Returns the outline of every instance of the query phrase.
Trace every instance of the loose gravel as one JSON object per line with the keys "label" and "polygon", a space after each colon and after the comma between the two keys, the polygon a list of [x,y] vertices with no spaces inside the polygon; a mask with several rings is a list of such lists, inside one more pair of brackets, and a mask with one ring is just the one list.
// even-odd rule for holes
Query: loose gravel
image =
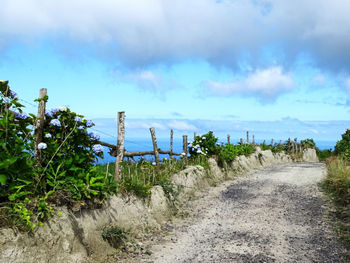
{"label": "loose gravel", "polygon": [[337,239],[327,214],[328,206],[317,184],[322,181],[326,172],[325,165],[321,163],[289,163],[271,166],[251,173],[245,177],[226,182],[217,187],[209,189],[194,200],[190,202],[186,210],[190,216],[166,225],[168,233],[151,237],[144,244],[152,254],[148,255],[144,254],[131,260],[134,262],[157,262],[161,263],[172,262],[210,262],[269,263],[300,262],[305,263],[312,262],[333,263],[350,262],[346,257],[349,253]]}

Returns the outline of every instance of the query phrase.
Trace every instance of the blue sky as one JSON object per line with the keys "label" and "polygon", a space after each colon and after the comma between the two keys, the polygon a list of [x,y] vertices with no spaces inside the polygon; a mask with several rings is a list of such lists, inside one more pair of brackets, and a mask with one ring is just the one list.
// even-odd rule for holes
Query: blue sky
{"label": "blue sky", "polygon": [[210,129],[222,136],[228,133],[237,138],[242,137],[247,129],[261,138],[285,139],[289,137],[308,138],[312,137],[320,141],[336,141],[349,125],[350,59],[350,17],[348,13],[350,2],[345,0],[297,0],[293,1],[281,0],[190,0],[165,1],[159,0],[102,0],[98,1],[82,0],[41,1],[37,0],[0,0],[2,11],[0,19],[0,79],[9,80],[11,86],[25,102],[28,112],[36,112],[35,107],[30,105],[38,95],[40,88],[47,88],[49,96],[48,107],[69,106],[73,110],[95,120],[97,128],[109,134],[115,134],[115,117],[118,111],[125,111],[127,119],[127,137],[137,137],[148,136],[147,126],[155,126],[160,136],[167,137],[171,128],[178,134],[203,133]]}

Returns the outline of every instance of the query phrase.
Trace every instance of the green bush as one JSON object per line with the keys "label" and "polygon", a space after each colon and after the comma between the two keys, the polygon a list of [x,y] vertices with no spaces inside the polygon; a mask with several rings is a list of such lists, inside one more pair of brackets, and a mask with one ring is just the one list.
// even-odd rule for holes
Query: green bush
{"label": "green bush", "polygon": [[218,153],[217,143],[218,139],[219,138],[215,137],[212,131],[209,131],[208,133],[201,136],[196,136],[193,142],[189,142],[189,152],[191,156],[197,156],[202,154],[205,155],[209,156],[209,157]]}
{"label": "green bush", "polygon": [[337,155],[343,154],[344,153],[348,150],[350,149],[350,129],[347,129],[345,133],[343,134],[342,135],[342,139],[336,143],[336,145],[334,149],[334,153]]}
{"label": "green bush", "polygon": [[331,157],[333,153],[331,149],[321,150],[317,148],[316,149],[316,153],[320,161],[325,161],[330,157]]}
{"label": "green bush", "polygon": [[310,148],[315,149],[316,147],[316,145],[314,141],[312,140],[314,139],[304,139],[306,140],[301,140],[300,143],[303,149]]}
{"label": "green bush", "polygon": [[285,151],[285,146],[283,145],[278,145],[280,144],[276,145],[275,145],[271,147],[271,151],[274,153],[282,152]]}
{"label": "green bush", "polygon": [[[0,217],[4,216],[6,224],[25,225],[31,230],[51,215],[54,211],[49,201],[56,201],[57,192],[65,195],[65,200],[74,199],[97,199],[102,200],[108,194],[115,192],[117,185],[110,173],[100,173],[94,165],[95,159],[99,157],[103,158],[103,151],[102,146],[98,144],[98,135],[88,132],[88,128],[93,126],[92,122],[73,112],[67,107],[52,109],[45,114],[43,134],[43,138],[38,146],[39,160],[34,160],[34,144],[33,127],[36,117],[32,114],[27,115],[23,110],[24,106],[20,104],[16,93],[9,88],[8,81],[0,81],[0,170]],[[48,100],[47,96],[39,100]]]}
{"label": "green bush", "polygon": [[226,145],[219,147],[219,154],[218,154],[220,162],[221,161],[230,162],[234,161],[237,156],[242,155],[248,156],[254,152],[255,151],[255,147],[251,145],[245,145],[247,144],[240,145],[226,144]]}

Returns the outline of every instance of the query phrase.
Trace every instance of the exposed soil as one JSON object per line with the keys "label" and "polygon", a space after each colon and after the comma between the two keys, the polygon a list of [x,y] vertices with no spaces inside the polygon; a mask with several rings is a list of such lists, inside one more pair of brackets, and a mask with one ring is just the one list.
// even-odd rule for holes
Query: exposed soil
{"label": "exposed soil", "polygon": [[189,203],[185,210],[190,215],[184,219],[176,219],[171,223],[165,225],[162,234],[149,236],[142,244],[144,251],[152,251],[151,256],[143,253],[132,258],[122,260],[122,262],[241,262],[248,263],[269,262],[300,262],[304,263],[313,262],[331,263],[350,262],[349,253],[336,237],[332,227],[331,219],[327,215],[328,206],[317,184],[325,177],[325,165],[321,163],[290,163],[271,166],[232,181],[228,181],[217,187],[208,189]]}

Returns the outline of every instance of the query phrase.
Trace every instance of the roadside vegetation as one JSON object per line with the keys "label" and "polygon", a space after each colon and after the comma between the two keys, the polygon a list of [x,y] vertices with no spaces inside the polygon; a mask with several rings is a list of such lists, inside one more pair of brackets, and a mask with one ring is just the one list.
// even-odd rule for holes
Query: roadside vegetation
{"label": "roadside vegetation", "polygon": [[[201,165],[209,173],[209,158],[214,158],[222,165],[233,161],[240,155],[248,156],[256,151],[255,145],[241,144],[220,144],[212,131],[200,136],[196,136],[193,141],[188,144],[188,159],[183,154],[180,159],[169,159],[165,158],[157,165],[151,161],[143,159],[136,161],[122,161],[121,166],[121,176],[119,180],[114,179],[115,164],[111,163],[103,165],[95,165],[97,158],[103,158],[103,147],[99,144],[100,136],[90,130],[95,125],[92,121],[66,107],[55,108],[46,111],[44,120],[43,135],[35,152],[36,138],[33,127],[37,120],[35,115],[26,113],[19,97],[10,87],[7,81],[0,81],[0,223],[0,227],[11,226],[21,230],[34,230],[58,211],[57,207],[65,205],[74,212],[81,209],[101,207],[105,199],[116,193],[135,195],[147,201],[149,197],[153,186],[160,185],[170,201],[175,202],[178,194],[176,188],[171,181],[171,176],[189,165]],[[286,151],[290,154],[292,142],[288,141],[283,144],[267,145],[259,145],[264,150],[270,150],[275,153]],[[306,141],[303,147],[312,147],[312,143]],[[35,101],[48,100],[48,96]]]}
{"label": "roadside vegetation", "polygon": [[342,139],[338,141],[335,147],[333,157],[330,152],[322,153],[328,157],[327,162],[327,168],[328,172],[325,180],[322,185],[323,188],[335,205],[336,210],[335,214],[336,220],[336,230],[341,238],[345,241],[345,242],[350,248],[350,130],[348,130],[342,135]]}

